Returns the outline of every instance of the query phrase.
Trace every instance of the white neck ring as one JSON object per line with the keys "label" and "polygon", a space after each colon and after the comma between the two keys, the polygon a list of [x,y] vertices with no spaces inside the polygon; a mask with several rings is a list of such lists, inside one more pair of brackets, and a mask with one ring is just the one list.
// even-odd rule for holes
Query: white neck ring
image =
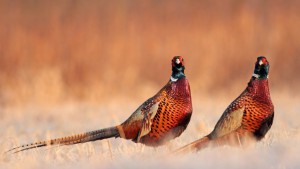
{"label": "white neck ring", "polygon": [[175,82],[179,79],[174,78],[171,76],[170,79],[172,82]]}

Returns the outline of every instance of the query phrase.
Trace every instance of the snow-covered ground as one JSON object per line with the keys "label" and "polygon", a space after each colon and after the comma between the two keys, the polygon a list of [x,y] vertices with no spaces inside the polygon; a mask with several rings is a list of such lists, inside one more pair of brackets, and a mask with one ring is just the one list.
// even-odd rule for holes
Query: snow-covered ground
{"label": "snow-covered ground", "polygon": [[51,138],[64,136],[101,128],[108,127],[120,123],[128,117],[141,102],[136,101],[114,100],[108,103],[103,103],[98,105],[83,103],[64,103],[54,106],[43,106],[31,105],[19,107],[7,106],[2,107],[0,115],[0,131],[1,135],[0,144],[0,168],[42,168],[46,169],[51,168],[140,168],[247,168],[300,168],[299,156],[300,152],[300,131],[299,114],[300,108],[299,99],[290,97],[286,95],[274,94],[272,97],[275,107],[275,117],[273,125],[265,139],[255,145],[247,147],[228,147],[208,148],[196,153],[191,153],[183,155],[170,155],[170,152],[180,147],[209,133],[227,105],[230,103],[231,99],[212,98],[206,97],[193,99],[194,112],[190,123],[186,131],[178,138],[174,140],[168,145],[157,148],[146,147],[140,144],[136,144],[128,140],[118,139],[111,139],[70,146],[50,147],[36,149],[27,151],[12,155],[3,153],[7,150],[17,145]]}

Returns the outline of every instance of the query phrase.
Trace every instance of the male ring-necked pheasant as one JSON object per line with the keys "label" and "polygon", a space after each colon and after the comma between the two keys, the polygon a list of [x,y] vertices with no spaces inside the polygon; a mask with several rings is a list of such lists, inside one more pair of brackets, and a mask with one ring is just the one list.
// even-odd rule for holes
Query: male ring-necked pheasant
{"label": "male ring-necked pheasant", "polygon": [[175,151],[177,153],[182,152],[186,152],[192,150],[199,150],[204,148],[208,146],[212,146],[228,144],[238,144],[247,143],[246,140],[261,140],[272,126],[274,115],[274,107],[271,100],[269,91],[268,78],[269,69],[270,65],[266,58],[262,56],[259,56],[255,65],[254,72],[246,88],[239,97],[234,100],[227,108],[217,123],[213,131],[208,135]]}
{"label": "male ring-necked pheasant", "polygon": [[98,130],[61,138],[38,142],[17,147],[10,150],[9,151],[17,152],[39,147],[51,145],[68,145],[81,143],[115,137],[119,137],[132,140],[138,143],[142,143],[149,146],[158,146],[163,144],[180,135],[186,128],[190,120],[192,113],[192,103],[189,83],[184,73],[185,68],[183,56],[175,56],[172,60],[172,74],[170,79],[166,85],[155,95],[146,101],[123,123],[117,126]]}

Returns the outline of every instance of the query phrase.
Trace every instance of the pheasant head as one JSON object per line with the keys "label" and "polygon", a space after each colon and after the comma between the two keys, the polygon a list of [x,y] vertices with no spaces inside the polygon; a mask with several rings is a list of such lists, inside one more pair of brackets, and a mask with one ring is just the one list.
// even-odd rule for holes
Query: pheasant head
{"label": "pheasant head", "polygon": [[268,78],[269,68],[270,67],[269,63],[266,58],[267,57],[261,56],[260,55],[257,59],[256,64],[255,62],[255,67],[253,75],[254,78],[261,79],[266,79]]}
{"label": "pheasant head", "polygon": [[177,56],[173,57],[173,58],[171,62],[172,64],[172,70],[171,81],[176,81],[181,78],[185,77],[184,70],[185,70],[184,61],[183,57],[181,56]]}

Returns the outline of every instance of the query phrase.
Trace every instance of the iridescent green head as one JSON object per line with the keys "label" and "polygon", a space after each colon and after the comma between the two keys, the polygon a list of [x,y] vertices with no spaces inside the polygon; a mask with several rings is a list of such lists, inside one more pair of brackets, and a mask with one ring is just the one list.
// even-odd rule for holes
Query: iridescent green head
{"label": "iridescent green head", "polygon": [[269,67],[270,67],[269,63],[266,58],[267,57],[261,56],[260,55],[257,59],[256,64],[255,62],[255,67],[254,71],[253,76],[254,77],[258,79],[264,79],[268,78],[269,71]]}
{"label": "iridescent green head", "polygon": [[185,77],[185,76],[184,72],[185,68],[184,60],[182,56],[177,56],[173,57],[173,58],[171,62],[172,64],[172,70],[171,81],[176,81],[181,78]]}

